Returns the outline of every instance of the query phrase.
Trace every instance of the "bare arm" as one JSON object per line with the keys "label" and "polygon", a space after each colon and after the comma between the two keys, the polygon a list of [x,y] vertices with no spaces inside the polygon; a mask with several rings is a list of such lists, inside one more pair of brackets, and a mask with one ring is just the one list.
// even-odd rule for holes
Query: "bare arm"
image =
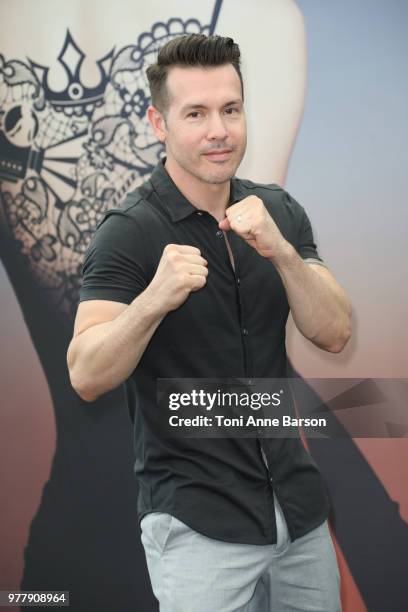
{"label": "bare arm", "polygon": [[325,266],[305,263],[289,244],[287,256],[274,261],[284,285],[294,321],[300,332],[318,347],[331,352],[341,352],[351,335],[351,305],[345,292]]}
{"label": "bare arm", "polygon": [[[239,43],[242,57],[242,66],[245,82],[245,102],[249,137],[246,154],[239,168],[238,177],[251,178],[254,182],[285,184],[288,164],[303,114],[306,89],[307,66],[306,37],[304,18],[295,0],[258,0],[254,3],[223,0],[215,33],[230,36]],[[256,18],[256,36],[252,28],[247,26]],[[268,70],[266,75],[263,62],[267,62]]]}
{"label": "bare arm", "polygon": [[93,401],[102,394],[117,387],[128,378],[137,365],[151,337],[165,314],[158,306],[157,299],[153,293],[147,289],[129,305],[117,302],[93,300],[80,303],[78,310],[77,320],[87,320],[97,308],[107,316],[117,317],[110,320],[94,324],[75,334],[69,346],[67,360],[72,386],[85,401]]}
{"label": "bare arm", "polygon": [[320,348],[332,352],[340,352],[350,337],[351,331],[351,310],[350,303],[344,291],[327,269],[320,265],[305,263],[290,243],[285,239],[260,198],[256,196],[249,196],[226,209],[226,218],[219,223],[219,227],[224,230],[232,229],[262,256],[268,259],[275,265],[284,285],[294,321],[302,334]]}
{"label": "bare arm", "polygon": [[85,401],[93,401],[102,394],[117,387],[128,378],[137,366],[147,345],[159,324],[168,312],[177,308],[186,300],[191,291],[196,291],[205,285],[208,272],[206,260],[201,257],[199,249],[188,245],[169,245],[165,247],[155,275],[148,287],[128,305],[107,300],[92,300],[81,302],[78,309],[74,330],[74,336],[67,351],[67,361],[72,386]]}

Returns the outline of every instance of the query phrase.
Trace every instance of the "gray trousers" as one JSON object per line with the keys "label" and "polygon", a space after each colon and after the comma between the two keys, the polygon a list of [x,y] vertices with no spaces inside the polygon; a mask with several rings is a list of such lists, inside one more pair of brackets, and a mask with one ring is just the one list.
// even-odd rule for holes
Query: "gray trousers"
{"label": "gray trousers", "polygon": [[200,534],[170,514],[153,511],[141,520],[142,538],[153,591],[160,604],[160,612],[341,612],[340,593],[340,579],[334,547],[326,521],[317,528],[291,543],[283,514],[276,496],[274,496],[278,535],[278,542],[274,545],[258,545],[223,542]]}

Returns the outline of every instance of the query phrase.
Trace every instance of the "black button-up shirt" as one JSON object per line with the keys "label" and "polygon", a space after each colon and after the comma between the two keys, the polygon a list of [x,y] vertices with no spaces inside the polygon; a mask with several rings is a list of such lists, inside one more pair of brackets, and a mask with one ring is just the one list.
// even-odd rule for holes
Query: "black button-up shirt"
{"label": "black button-up shirt", "polygon": [[[120,207],[106,212],[93,237],[85,257],[80,300],[101,299],[130,303],[147,287],[155,273],[164,248],[169,243],[197,246],[208,263],[208,275],[205,287],[192,293],[179,308],[168,313],[157,328],[132,375],[125,382],[125,396],[134,425],[135,471],[139,487],[138,508],[139,521],[150,511],[168,512],[206,536],[226,541],[254,544],[276,544],[276,527],[273,498],[274,489],[285,515],[291,539],[299,538],[322,523],[328,517],[328,499],[326,489],[316,465],[299,438],[163,438],[156,429],[154,416],[158,412],[156,380],[160,378],[284,378],[286,374],[285,326],[289,311],[287,297],[280,277],[273,264],[263,257],[232,231],[227,232],[234,260],[232,267],[224,235],[213,215],[196,208],[182,195],[168,175],[162,162],[158,163],[149,180],[129,194]],[[252,194],[261,198],[283,235],[296,249],[302,258],[319,261],[310,223],[304,209],[284,190],[276,184],[264,185],[234,178],[231,182],[230,205]]]}

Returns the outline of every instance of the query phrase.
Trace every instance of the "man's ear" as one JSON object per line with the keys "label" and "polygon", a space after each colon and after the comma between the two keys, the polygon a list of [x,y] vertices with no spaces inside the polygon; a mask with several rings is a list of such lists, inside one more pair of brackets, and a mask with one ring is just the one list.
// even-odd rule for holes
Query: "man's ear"
{"label": "man's ear", "polygon": [[147,117],[158,140],[165,143],[166,132],[165,127],[165,121],[163,116],[154,106],[150,105],[147,110]]}

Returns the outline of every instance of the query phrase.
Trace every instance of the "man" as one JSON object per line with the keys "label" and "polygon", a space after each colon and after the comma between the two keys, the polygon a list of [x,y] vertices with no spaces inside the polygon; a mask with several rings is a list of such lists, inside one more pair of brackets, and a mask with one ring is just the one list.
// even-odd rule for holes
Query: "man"
{"label": "man", "polygon": [[165,144],[167,158],[159,162],[150,179],[129,195],[121,207],[107,212],[92,240],[84,262],[81,298],[67,359],[72,383],[79,395],[89,402],[125,382],[127,404],[134,420],[136,471],[139,486],[138,513],[153,590],[163,611],[292,610],[339,611],[339,571],[327,524],[328,500],[319,472],[299,439],[218,438],[161,438],[157,425],[156,379],[161,378],[282,378],[286,376],[285,326],[289,309],[300,332],[319,347],[335,353],[341,350],[350,336],[350,306],[345,293],[325,267],[316,250],[310,223],[304,209],[278,185],[261,185],[233,178],[246,149],[246,130],[239,48],[230,38],[190,34],[171,41],[160,50],[157,61],[147,71],[153,101],[147,115],[157,138]]}

